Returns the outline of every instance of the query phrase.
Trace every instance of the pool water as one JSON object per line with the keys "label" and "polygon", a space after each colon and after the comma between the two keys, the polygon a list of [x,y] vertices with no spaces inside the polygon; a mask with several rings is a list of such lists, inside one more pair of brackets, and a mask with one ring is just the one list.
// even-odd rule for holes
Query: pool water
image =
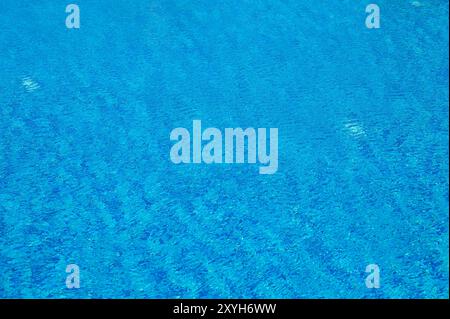
{"label": "pool water", "polygon": [[[80,7],[81,29],[66,29],[66,0],[0,0],[0,236],[0,298],[449,298],[449,181],[448,0],[400,1],[376,0],[381,10],[381,29],[366,29],[366,6],[373,1],[277,0],[252,1],[162,0],[73,0]],[[206,127],[279,128],[279,167],[275,175],[259,175],[257,165],[174,165],[170,160],[170,131],[177,127],[190,128],[196,118]],[[66,288],[66,265],[75,263],[80,269],[80,289]],[[377,264],[380,270],[380,289],[366,288],[366,265]]]}

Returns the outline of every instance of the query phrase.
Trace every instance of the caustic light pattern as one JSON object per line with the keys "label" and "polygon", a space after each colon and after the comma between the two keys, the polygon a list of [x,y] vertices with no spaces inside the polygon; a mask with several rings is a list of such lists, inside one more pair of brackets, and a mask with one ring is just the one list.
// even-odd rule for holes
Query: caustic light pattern
{"label": "caustic light pattern", "polygon": [[[72,2],[60,0],[0,0],[0,298],[448,298],[448,172],[448,0],[404,1],[300,0],[227,1],[185,0],[79,0]],[[270,166],[253,151],[252,166],[237,160],[219,164],[222,157],[207,165],[203,156],[200,163],[176,164],[170,159],[172,129],[191,128],[196,119],[206,128],[268,128],[277,129],[276,158],[267,141],[267,157],[272,153],[270,175],[257,172]],[[194,149],[187,156],[201,156]]]}

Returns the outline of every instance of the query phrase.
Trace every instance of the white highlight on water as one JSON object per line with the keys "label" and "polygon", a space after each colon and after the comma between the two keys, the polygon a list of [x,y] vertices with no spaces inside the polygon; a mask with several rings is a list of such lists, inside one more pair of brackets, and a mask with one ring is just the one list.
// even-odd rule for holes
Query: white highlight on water
{"label": "white highlight on water", "polygon": [[346,130],[348,134],[356,138],[361,137],[366,135],[366,133],[362,125],[355,120],[350,120],[345,123],[344,122],[344,126],[345,132]]}
{"label": "white highlight on water", "polygon": [[29,77],[26,77],[22,78],[22,84],[27,92],[33,92],[40,88],[40,85],[35,81],[31,78]]}

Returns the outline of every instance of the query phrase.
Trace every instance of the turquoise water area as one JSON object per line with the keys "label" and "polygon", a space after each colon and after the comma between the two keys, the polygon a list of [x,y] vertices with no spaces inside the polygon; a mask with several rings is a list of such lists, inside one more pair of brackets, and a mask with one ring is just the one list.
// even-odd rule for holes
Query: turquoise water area
{"label": "turquoise water area", "polygon": [[[247,0],[212,1],[202,0],[74,0],[81,8],[81,28],[69,30],[65,25],[67,0],[0,0],[0,298],[448,298],[449,262],[449,187],[448,0],[399,1],[376,0],[381,10],[381,29],[368,29],[365,25],[367,1]],[[196,118],[206,127],[279,128],[279,167],[276,175],[258,175],[258,165],[174,165],[169,159],[171,129],[178,127],[190,128]],[[366,289],[366,265],[375,263],[381,268],[381,288]],[[66,289],[66,266],[73,263],[81,267],[80,289]]]}

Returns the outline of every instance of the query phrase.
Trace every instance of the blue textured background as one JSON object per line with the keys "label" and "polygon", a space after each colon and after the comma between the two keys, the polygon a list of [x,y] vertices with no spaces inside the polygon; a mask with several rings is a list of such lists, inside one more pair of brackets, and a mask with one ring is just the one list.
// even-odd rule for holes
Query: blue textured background
{"label": "blue textured background", "polygon": [[[76,0],[81,9],[81,30],[68,30],[65,26],[67,0],[0,0],[0,297],[74,298],[97,297],[189,298],[193,297],[352,298],[448,298],[448,212],[448,128],[448,0],[375,1],[381,8],[381,30],[369,30],[364,26],[366,1],[232,0],[224,2],[203,0]],[[193,119],[201,119],[205,127],[279,127],[279,173],[270,176],[258,174],[258,165],[173,165],[169,158],[169,132],[177,126],[191,127]],[[73,262],[81,267],[81,290],[68,290],[65,286],[65,266]],[[381,289],[365,288],[365,267],[372,262],[381,267]]]}

